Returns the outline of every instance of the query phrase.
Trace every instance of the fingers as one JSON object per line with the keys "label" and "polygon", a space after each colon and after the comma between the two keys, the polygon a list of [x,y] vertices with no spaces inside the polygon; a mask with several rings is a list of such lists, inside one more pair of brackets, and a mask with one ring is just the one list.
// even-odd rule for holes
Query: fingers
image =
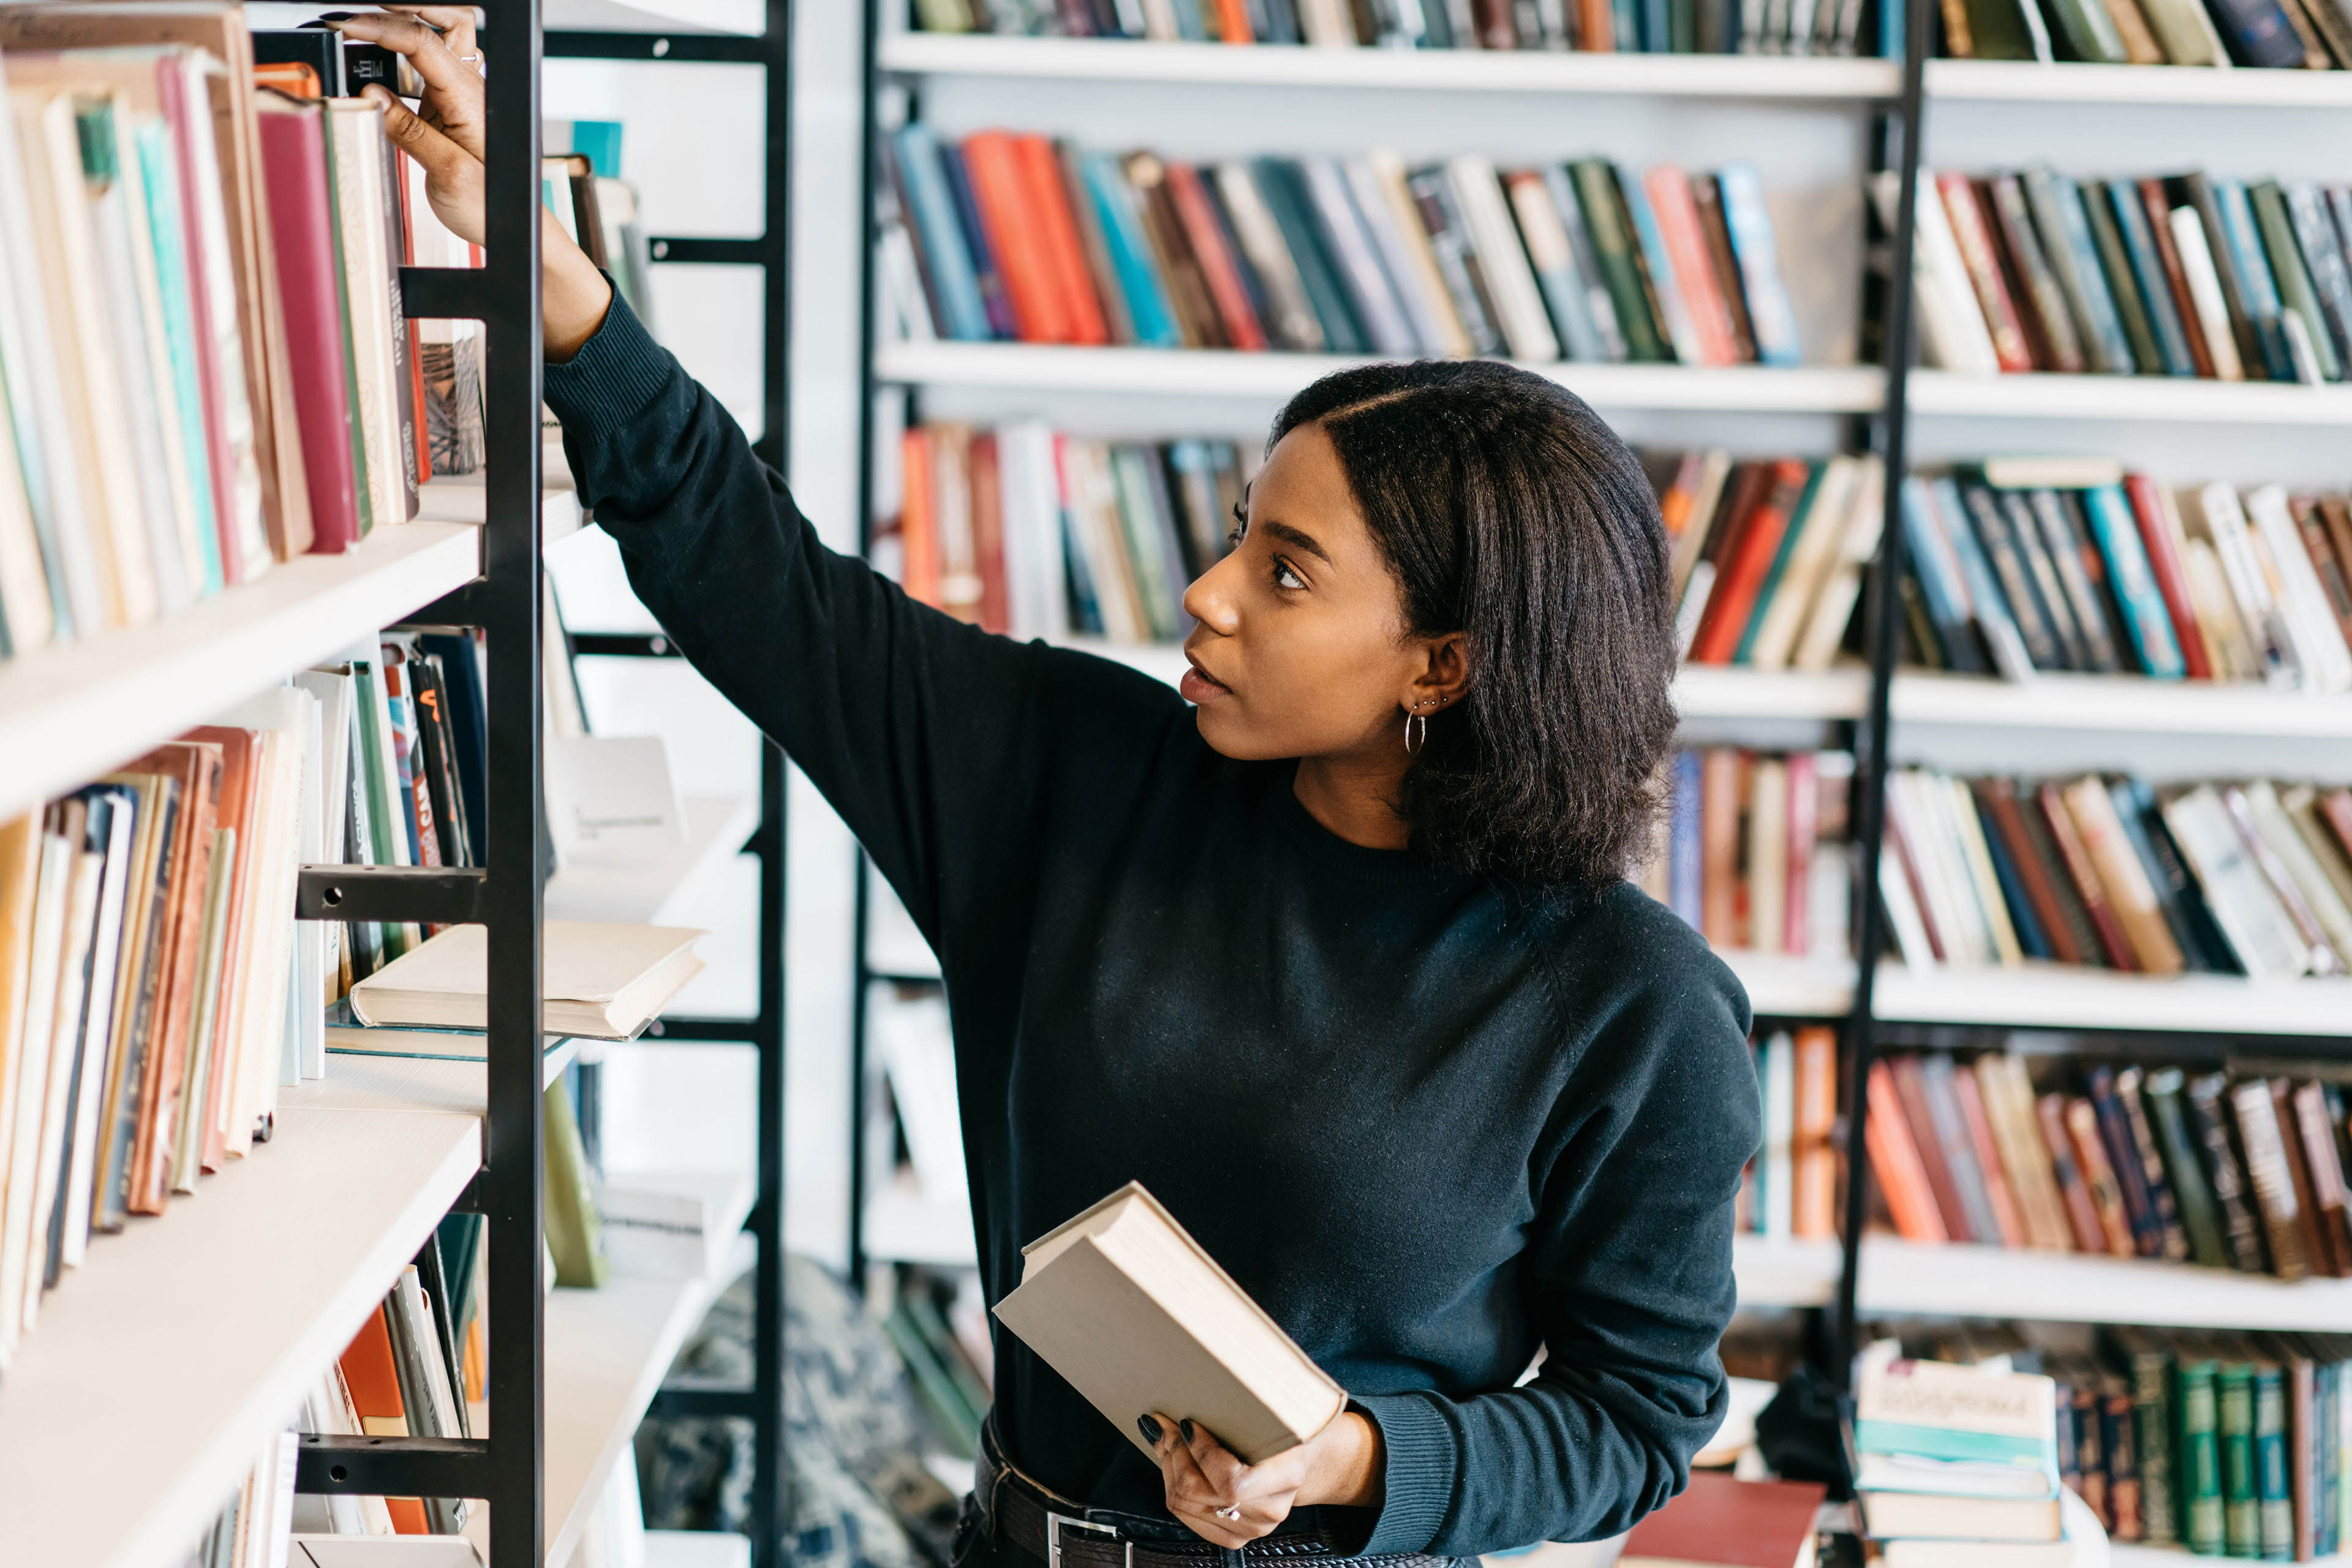
{"label": "fingers", "polygon": [[478,163],[445,134],[427,123],[381,84],[370,84],[360,96],[383,107],[386,135],[418,162],[432,178],[454,179],[465,164]]}
{"label": "fingers", "polygon": [[426,112],[447,128],[454,138],[478,157],[482,156],[478,130],[483,119],[484,81],[474,67],[457,60],[440,34],[414,16],[381,14],[355,16],[334,26],[345,36],[378,44],[407,58],[425,86]]}
{"label": "fingers", "polygon": [[425,5],[389,4],[382,7],[389,12],[412,16],[440,31],[452,53],[461,59],[477,51],[478,13],[474,7]]}
{"label": "fingers", "polygon": [[[1299,1482],[1278,1459],[1256,1469],[1244,1464],[1202,1426],[1160,1415],[1150,1418],[1158,1429],[1154,1454],[1161,1465],[1166,1500],[1171,1513],[1196,1534],[1220,1547],[1233,1550],[1272,1532],[1288,1514]],[[1153,1426],[1143,1427],[1149,1437]]]}

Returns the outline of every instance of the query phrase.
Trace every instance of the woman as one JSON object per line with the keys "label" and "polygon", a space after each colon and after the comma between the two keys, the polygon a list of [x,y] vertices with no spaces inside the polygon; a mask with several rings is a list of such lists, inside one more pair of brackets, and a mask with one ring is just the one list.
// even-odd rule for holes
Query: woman
{"label": "woman", "polygon": [[[1374,366],[1326,378],[1285,409],[1229,555],[1191,586],[1183,697],[1113,662],[984,634],[911,601],[860,563],[827,552],[730,416],[656,344],[553,225],[546,227],[546,386],[583,500],[622,545],[635,590],[697,667],[790,753],[848,821],[940,955],[952,1016],[981,1268],[992,1301],[1019,1281],[1021,1246],[1130,1179],[1140,1179],[1353,1399],[1315,1440],[1252,1467],[1164,1412],[1134,1413],[1158,1468],[1011,1335],[998,1335],[994,1428],[963,1563],[1071,1554],[1102,1564],[1207,1557],[1278,1534],[1249,1555],[1469,1554],[1617,1532],[1675,1493],[1725,1408],[1717,1341],[1732,1307],[1731,1204],[1759,1127],[1744,993],[1692,931],[1622,879],[1645,841],[1673,721],[1664,545],[1655,507],[1633,458],[1581,402],[1543,379],[1492,363]],[[467,13],[423,11],[450,35],[383,16],[343,25],[410,56],[429,89],[421,119],[386,100],[391,133],[427,167],[435,207],[457,233],[479,237],[481,95]]]}

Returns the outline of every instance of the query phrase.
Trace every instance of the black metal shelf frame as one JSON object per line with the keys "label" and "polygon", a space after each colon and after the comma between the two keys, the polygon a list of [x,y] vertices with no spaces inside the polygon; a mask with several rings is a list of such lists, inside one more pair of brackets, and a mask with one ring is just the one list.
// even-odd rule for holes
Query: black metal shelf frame
{"label": "black metal shelf frame", "polygon": [[[488,929],[486,1146],[483,1169],[456,1206],[488,1215],[489,1436],[470,1439],[308,1436],[299,1457],[299,1491],[477,1498],[489,1503],[489,1568],[540,1568],[545,1548],[541,1052],[541,976],[543,913],[541,440],[541,67],[544,57],[730,61],[763,65],[766,75],[765,232],[756,239],[655,239],[656,260],[752,263],[765,268],[761,458],[781,468],[788,449],[790,0],[767,0],[764,34],[756,37],[542,32],[541,0],[495,0],[486,48],[487,240],[482,268],[402,268],[403,295],[411,316],[480,320],[486,328],[487,506],[481,576],[411,617],[411,623],[481,628],[487,643],[488,725],[487,862],[481,868],[423,871],[346,866],[304,868],[298,889],[297,918],[484,923]],[[759,1008],[754,1019],[669,1019],[653,1037],[745,1041],[759,1049],[755,1297],[755,1371],[752,1389],[698,1390],[656,1403],[656,1413],[741,1415],[754,1423],[753,1561],[757,1568],[781,1563],[784,1493],[782,1380],[785,779],[782,752],[771,743],[762,750],[760,825],[744,850],[761,857]],[[674,651],[657,638],[653,646],[593,651],[663,655]]]}

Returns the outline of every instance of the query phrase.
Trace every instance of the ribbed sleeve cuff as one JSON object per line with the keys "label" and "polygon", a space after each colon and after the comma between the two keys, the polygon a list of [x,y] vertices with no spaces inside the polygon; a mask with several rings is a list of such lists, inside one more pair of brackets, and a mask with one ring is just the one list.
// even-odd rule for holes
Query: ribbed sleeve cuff
{"label": "ribbed sleeve cuff", "polygon": [[675,359],[652,338],[615,287],[605,317],[594,334],[568,363],[545,364],[542,376],[543,398],[569,432],[581,435],[625,426],[663,395],[679,372]]}
{"label": "ribbed sleeve cuff", "polygon": [[1365,1556],[1427,1552],[1446,1520],[1460,1468],[1459,1443],[1454,1430],[1433,1397],[1423,1394],[1360,1396],[1350,1403],[1380,1427],[1383,1447],[1383,1500],[1378,1521],[1361,1552]]}

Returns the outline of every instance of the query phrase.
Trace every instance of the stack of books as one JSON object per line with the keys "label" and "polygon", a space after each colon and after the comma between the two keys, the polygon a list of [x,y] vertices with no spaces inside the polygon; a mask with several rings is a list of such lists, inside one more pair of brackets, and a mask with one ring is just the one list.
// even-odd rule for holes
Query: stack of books
{"label": "stack of books", "polygon": [[1802,0],[1764,7],[1722,0],[1549,0],[1538,5],[1506,0],[1386,0],[1370,5],[1347,0],[917,0],[916,19],[929,32],[1018,35],[1355,47],[1675,53],[1854,54],[1864,12],[1861,0]]}
{"label": "stack of books", "polygon": [[1186,439],[1157,444],[1095,441],[1026,422],[991,428],[946,422],[909,428],[901,438],[902,508],[877,537],[874,559],[914,596],[990,629],[1024,637],[1093,635],[1125,643],[1179,640],[1191,627],[1180,603],[1187,584],[1223,555],[1258,458],[1255,447],[1226,441]]}
{"label": "stack of books", "polygon": [[1827,1025],[1811,1025],[1791,1031],[1779,1029],[1751,1041],[1762,1105],[1764,1141],[1744,1172],[1736,1212],[1738,1229],[1772,1240],[1831,1240],[1836,1237],[1838,1157],[1832,1143],[1838,1093],[1836,1032]]}
{"label": "stack of books", "polygon": [[1391,357],[1506,355],[1516,360],[1797,365],[1804,355],[1759,175],[1745,163],[1697,174],[1664,163],[1639,173],[1600,159],[1504,171],[1478,153],[1412,167],[1392,153],[1185,163],[1145,151],[1119,156],[998,130],[948,142],[917,121],[891,138],[890,187],[902,217],[887,214],[880,262],[900,330],[913,338],[1309,352]]}
{"label": "stack of books", "polygon": [[[2352,362],[2352,265],[2342,224],[2352,213],[2352,193],[2312,182],[2241,181],[2192,173],[2168,177],[2080,181],[2042,166],[1978,177],[1951,170],[1922,174],[1914,271],[1927,353],[1942,369],[1977,374],[2046,371],[2308,383],[2343,381]],[[1884,212],[1894,211],[1893,176],[1880,175],[1874,188]]]}
{"label": "stack of books", "polygon": [[1911,965],[2021,965],[2033,960],[2164,975],[2189,972],[2242,974],[2263,980],[2352,973],[2352,790],[2262,781],[2151,787],[2142,780],[2089,774],[2069,780],[1958,779],[1927,768],[1901,768],[1888,774],[1887,843],[1879,885],[1902,962]]}
{"label": "stack of books", "polygon": [[1672,764],[1670,809],[1659,822],[1660,841],[1641,874],[1643,888],[1702,932],[1714,947],[1810,956],[1847,954],[1852,872],[1847,839],[1853,755],[1844,752],[1765,753],[1719,747],[1677,752]]}
{"label": "stack of books", "polygon": [[1881,1343],[1865,1352],[1857,1368],[1852,1436],[1856,1499],[1865,1531],[1888,1568],[2063,1568],[2105,1557],[2078,1556],[2088,1542],[2069,1541],[2062,1519],[2054,1384],[2050,1376],[1936,1362],[1895,1359],[1895,1347]]}
{"label": "stack of books", "polygon": [[2339,0],[2239,0],[2209,4],[2193,0],[1941,0],[1943,54],[1955,58],[2072,60],[2116,64],[2328,69],[2352,66],[2352,12]]}
{"label": "stack of books", "polygon": [[1645,455],[1672,551],[1670,570],[1679,648],[1691,663],[1816,671],[1829,668],[1843,647],[1883,524],[1884,468],[1874,457],[1732,458],[1727,449],[1715,448],[1679,455]]}
{"label": "stack of books", "polygon": [[2304,1562],[2334,1558],[2352,1536],[2352,1444],[2346,1443],[2347,1379],[2352,1373],[2352,1338],[2338,1334],[2202,1332],[2108,1327],[2082,1341],[2041,1344],[2007,1323],[1899,1324],[1873,1326],[1872,1339],[1895,1342],[1905,1353],[2049,1376],[2055,1382],[2053,1419],[2059,1478],[2116,1541],[2183,1548],[2200,1555]]}
{"label": "stack of books", "polygon": [[479,429],[478,328],[403,319],[400,267],[467,265],[477,258],[433,218],[417,168],[385,140],[382,110],[354,97],[319,98],[319,73],[300,65],[259,67],[270,88],[224,69],[253,55],[241,11],[232,6],[163,17],[87,7],[12,10],[0,29],[10,113],[0,142],[0,357],[8,406],[0,453],[0,658],[172,616],[309,550],[338,552],[416,514],[419,479],[460,465],[464,442],[432,442],[435,427]]}
{"label": "stack of books", "polygon": [[2275,483],[2242,489],[2220,482],[2173,488],[2102,459],[1994,459],[1948,474],[1906,479],[1901,500],[1906,547],[1906,615],[1914,661],[1937,668],[2030,679],[2039,671],[2127,672],[2165,679],[2240,680],[2331,693],[2352,689],[2352,497],[2293,491]]}
{"label": "stack of books", "polygon": [[2108,1064],[2029,1071],[2023,1057],[1988,1051],[1963,1064],[1945,1053],[1895,1054],[1871,1066],[1868,1153],[1896,1231],[1906,1238],[2168,1260],[2287,1279],[2352,1277],[2352,1216],[2347,1216],[2345,1173],[2352,1164],[2344,1094],[2333,1082]]}

